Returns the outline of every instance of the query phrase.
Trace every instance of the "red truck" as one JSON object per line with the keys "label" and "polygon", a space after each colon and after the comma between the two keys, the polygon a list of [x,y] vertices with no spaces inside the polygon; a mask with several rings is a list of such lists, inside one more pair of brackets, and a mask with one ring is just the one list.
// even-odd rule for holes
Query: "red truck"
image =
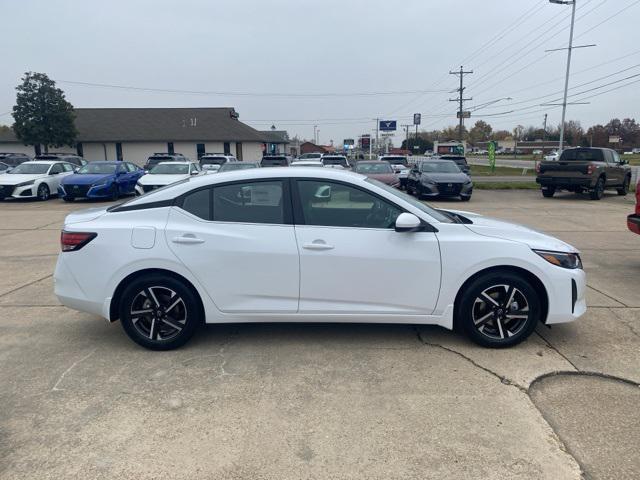
{"label": "red truck", "polygon": [[627,219],[627,225],[629,230],[637,234],[640,234],[640,177],[636,186],[636,202],[635,213],[628,216]]}

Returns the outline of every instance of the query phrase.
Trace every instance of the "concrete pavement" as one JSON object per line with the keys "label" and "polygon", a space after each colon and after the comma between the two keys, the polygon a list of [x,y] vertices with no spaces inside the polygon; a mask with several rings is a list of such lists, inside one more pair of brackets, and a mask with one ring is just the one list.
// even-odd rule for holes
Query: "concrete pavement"
{"label": "concrete pavement", "polygon": [[[551,233],[581,248],[589,279],[588,314],[573,324],[539,328],[529,340],[516,348],[496,351],[479,348],[461,336],[436,327],[389,325],[230,325],[205,327],[185,348],[171,352],[149,352],[128,341],[119,325],[61,307],[52,294],[51,272],[55,261],[60,223],[68,211],[91,205],[25,202],[0,202],[0,267],[0,362],[0,479],[93,478],[99,479],[366,478],[580,479],[582,471],[593,478],[638,478],[640,463],[629,446],[637,445],[640,368],[640,237],[626,231],[625,220],[633,205],[632,199],[609,195],[598,203],[568,193],[544,200],[537,191],[477,191],[469,204],[447,199],[436,205],[474,211],[522,223]],[[593,375],[620,377],[623,381]]]}

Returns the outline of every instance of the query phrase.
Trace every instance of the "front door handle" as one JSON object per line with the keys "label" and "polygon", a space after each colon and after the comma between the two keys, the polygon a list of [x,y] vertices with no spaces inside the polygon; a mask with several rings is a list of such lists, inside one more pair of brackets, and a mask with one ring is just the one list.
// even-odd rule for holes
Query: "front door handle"
{"label": "front door handle", "polygon": [[175,237],[171,240],[175,243],[182,244],[200,244],[205,242],[206,241],[200,238],[199,238],[192,234],[184,234],[184,235]]}
{"label": "front door handle", "polygon": [[327,244],[324,240],[317,239],[319,240],[315,240],[312,242],[303,244],[303,248],[305,249],[312,250],[330,250],[334,248],[334,247],[335,246]]}

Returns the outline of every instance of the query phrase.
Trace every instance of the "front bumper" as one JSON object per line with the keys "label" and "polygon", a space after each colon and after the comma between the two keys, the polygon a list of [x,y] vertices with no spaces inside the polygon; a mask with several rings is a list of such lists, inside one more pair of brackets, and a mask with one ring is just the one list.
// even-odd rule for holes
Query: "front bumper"
{"label": "front bumper", "polygon": [[59,185],[58,192],[60,196],[70,198],[106,198],[111,197],[111,184],[106,184],[97,186],[89,185]]}
{"label": "front bumper", "polygon": [[422,184],[422,195],[429,197],[435,197],[440,196],[442,197],[471,196],[473,189],[473,184],[450,183],[446,183]]}
{"label": "front bumper", "polygon": [[634,233],[639,234],[640,234],[640,214],[632,214],[627,217],[627,225],[629,230]]}
{"label": "front bumper", "polygon": [[33,183],[29,185],[17,187],[12,185],[0,185],[0,198],[30,198],[35,197],[35,187]]}
{"label": "front bumper", "polygon": [[[562,273],[556,276],[553,286],[554,292],[546,292],[550,297],[549,310],[545,324],[553,324],[569,322],[576,320],[585,313],[587,308],[586,299],[586,275],[583,269],[562,269]],[[558,267],[554,267],[557,272]]]}

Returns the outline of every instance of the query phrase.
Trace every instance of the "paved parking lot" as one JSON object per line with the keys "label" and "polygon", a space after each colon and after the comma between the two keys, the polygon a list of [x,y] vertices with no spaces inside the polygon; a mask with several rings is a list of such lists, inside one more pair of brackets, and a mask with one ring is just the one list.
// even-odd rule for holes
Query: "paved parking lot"
{"label": "paved parking lot", "polygon": [[[626,230],[626,215],[632,211],[633,200],[609,194],[598,203],[568,193],[544,200],[537,191],[477,191],[469,204],[446,200],[435,204],[496,216],[547,231],[581,248],[589,285],[587,314],[577,323],[540,328],[527,342],[508,350],[485,350],[452,333],[435,327],[368,325],[231,325],[207,327],[184,348],[170,352],[149,352],[128,340],[118,325],[60,307],[51,290],[61,222],[68,211],[96,204],[58,202],[0,202],[0,365],[0,479],[99,478],[109,479],[194,478],[493,478],[579,479],[583,470],[589,478],[638,478],[640,474],[640,388],[640,238]],[[383,288],[384,279],[372,279],[372,288]]]}

